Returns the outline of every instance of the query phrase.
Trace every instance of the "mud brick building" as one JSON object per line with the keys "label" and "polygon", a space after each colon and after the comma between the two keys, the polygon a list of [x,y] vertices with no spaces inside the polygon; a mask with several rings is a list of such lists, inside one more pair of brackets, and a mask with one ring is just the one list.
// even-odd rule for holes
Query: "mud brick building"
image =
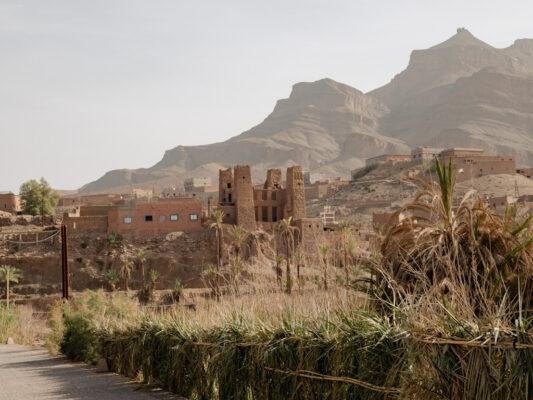
{"label": "mud brick building", "polygon": [[91,206],[101,206],[117,204],[125,204],[127,200],[131,199],[133,197],[131,195],[121,194],[97,194],[93,195],[73,196],[65,196],[60,198],[58,202],[58,207],[68,207]]}
{"label": "mud brick building", "polygon": [[0,211],[15,214],[22,214],[22,207],[20,195],[16,195],[10,192],[0,192]]}
{"label": "mud brick building", "polygon": [[412,161],[415,161],[424,164],[431,163],[444,149],[440,148],[436,148],[424,146],[415,147],[411,152]]}
{"label": "mud brick building", "polygon": [[443,164],[447,166],[451,158],[453,159],[454,169],[457,178],[457,182],[465,181],[474,177],[478,177],[486,175],[505,174],[514,175],[516,171],[515,157],[511,156],[487,156],[482,149],[460,148],[453,148],[442,151],[439,155],[439,159]]}
{"label": "mud brick building", "polygon": [[407,162],[411,162],[412,158],[410,154],[381,154],[383,155],[376,156],[365,160],[365,166],[368,166],[380,164],[393,164]]}
{"label": "mud brick building", "polygon": [[247,230],[252,231],[260,225],[267,229],[271,228],[273,224],[282,219],[291,217],[296,220],[306,217],[304,180],[301,166],[288,167],[286,175],[286,187],[283,186],[282,173],[280,169],[268,169],[266,180],[262,188],[254,188],[251,176],[250,166],[235,166],[233,170],[229,169],[219,171],[219,201],[218,208],[224,212],[224,223],[240,225]]}
{"label": "mud brick building", "polygon": [[135,236],[157,236],[176,231],[192,232],[201,230],[202,201],[192,198],[170,198],[151,201],[132,201],[128,204],[124,205],[96,206],[82,206],[73,213],[65,213],[63,220],[68,227],[71,233],[86,233],[90,232],[108,234],[112,233]]}

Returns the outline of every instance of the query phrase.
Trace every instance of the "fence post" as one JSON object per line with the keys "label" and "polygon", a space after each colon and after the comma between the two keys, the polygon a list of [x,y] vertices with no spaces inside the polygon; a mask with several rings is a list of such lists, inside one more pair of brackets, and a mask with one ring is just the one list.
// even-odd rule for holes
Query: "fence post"
{"label": "fence post", "polygon": [[62,251],[62,285],[63,293],[62,298],[68,301],[69,299],[69,276],[68,253],[68,239],[67,226],[63,224],[61,227]]}

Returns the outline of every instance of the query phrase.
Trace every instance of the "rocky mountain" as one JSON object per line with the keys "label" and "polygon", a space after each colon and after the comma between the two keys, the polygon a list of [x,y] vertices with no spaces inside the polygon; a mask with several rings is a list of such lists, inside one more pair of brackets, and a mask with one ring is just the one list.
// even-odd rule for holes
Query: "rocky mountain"
{"label": "rocky mountain", "polygon": [[517,156],[517,162],[522,165],[533,165],[533,39],[520,39],[508,48],[497,49],[477,39],[467,30],[460,28],[452,38],[426,50],[413,51],[408,67],[388,84],[369,93],[369,95],[383,101],[392,111],[380,120],[383,134],[403,140],[411,146],[432,145],[441,147],[454,146],[468,146],[484,148],[490,154],[511,154]]}
{"label": "rocky mountain", "polygon": [[260,124],[243,133],[224,142],[200,146],[179,146],[166,152],[161,161],[148,169],[110,171],[98,180],[83,187],[81,193],[91,192],[127,190],[130,186],[143,187],[179,185],[184,178],[194,176],[211,176],[215,183],[218,178],[218,169],[236,164],[250,164],[255,179],[263,180],[266,168],[291,166],[297,163],[310,170],[317,170],[333,176],[346,175],[352,169],[363,165],[366,158],[385,152],[407,152],[410,148],[402,141],[379,134],[379,120],[391,111],[379,101],[349,86],[326,78],[312,83],[299,83],[295,85],[288,99],[279,100],[271,114]]}
{"label": "rocky mountain", "polygon": [[110,171],[101,178],[81,188],[81,192],[129,191],[132,186],[149,188],[181,184],[184,178],[194,176],[211,176],[216,181],[218,169],[236,164],[251,164],[255,179],[262,180],[266,168],[300,164],[306,169],[320,172],[328,176],[347,176],[351,169],[362,166],[365,159],[379,154],[408,152],[410,147],[419,145],[454,146],[472,146],[484,148],[489,154],[515,154],[519,165],[533,165],[533,39],[521,39],[505,49],[497,49],[478,39],[461,27],[453,37],[429,49],[413,51],[407,68],[393,78],[389,84],[365,94],[347,85],[329,79],[295,84],[289,98],[278,101],[273,111],[263,122],[247,131],[224,142],[200,146],[180,146],[167,151],[160,162],[147,169]]}

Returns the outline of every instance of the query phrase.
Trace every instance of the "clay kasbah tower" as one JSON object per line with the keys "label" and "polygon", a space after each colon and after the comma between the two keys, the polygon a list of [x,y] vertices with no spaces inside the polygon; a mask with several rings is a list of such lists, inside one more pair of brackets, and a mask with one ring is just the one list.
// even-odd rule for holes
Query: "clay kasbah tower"
{"label": "clay kasbah tower", "polygon": [[260,225],[269,227],[280,219],[292,217],[293,222],[306,217],[305,192],[302,166],[295,166],[287,168],[286,188],[284,188],[281,169],[268,169],[267,177],[262,189],[254,188],[251,176],[251,166],[235,166],[233,172],[229,169],[219,171],[219,209],[223,211],[225,223],[239,225],[248,231],[253,231]]}
{"label": "clay kasbah tower", "polygon": [[286,216],[292,216],[293,221],[306,217],[306,211],[305,196],[303,172],[301,166],[288,167],[286,182],[287,187],[286,196]]}
{"label": "clay kasbah tower", "polygon": [[236,217],[238,224],[248,231],[253,231],[256,229],[254,208],[254,196],[253,185],[251,175],[251,170],[250,166],[235,166],[234,171],[234,189],[236,212]]}

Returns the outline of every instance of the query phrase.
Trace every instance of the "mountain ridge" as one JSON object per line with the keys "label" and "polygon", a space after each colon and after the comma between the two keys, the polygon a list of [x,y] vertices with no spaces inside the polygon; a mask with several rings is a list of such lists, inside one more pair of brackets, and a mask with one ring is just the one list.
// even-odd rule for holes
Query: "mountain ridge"
{"label": "mountain ridge", "polygon": [[180,146],[167,150],[161,160],[149,168],[115,170],[80,188],[81,193],[125,190],[133,186],[146,188],[181,185],[186,177],[209,176],[216,182],[218,168],[241,164],[251,164],[254,179],[261,180],[267,168],[300,164],[306,169],[322,173],[327,176],[347,176],[351,169],[361,167],[365,159],[386,152],[394,153],[408,152],[412,146],[435,145],[457,146],[474,145],[485,148],[489,153],[505,152],[516,156],[519,165],[533,165],[533,49],[533,39],[517,39],[509,47],[498,49],[478,39],[464,28],[459,28],[455,35],[441,43],[423,50],[413,50],[408,66],[385,85],[366,93],[343,83],[326,78],[311,82],[294,83],[289,97],[277,101],[272,111],[263,121],[246,131],[222,142],[196,146]]}

